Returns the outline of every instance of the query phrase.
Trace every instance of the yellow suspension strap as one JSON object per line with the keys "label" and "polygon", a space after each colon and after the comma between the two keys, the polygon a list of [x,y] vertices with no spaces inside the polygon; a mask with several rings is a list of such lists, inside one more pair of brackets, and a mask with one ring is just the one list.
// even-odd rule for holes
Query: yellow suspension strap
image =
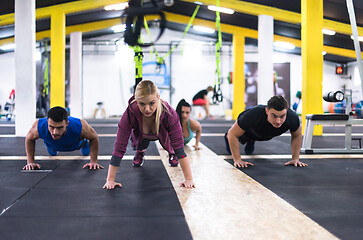
{"label": "yellow suspension strap", "polygon": [[222,92],[220,88],[220,49],[222,45],[221,29],[220,22],[219,2],[219,0],[216,0],[217,11],[216,12],[216,27],[218,30],[218,36],[216,46],[216,70],[217,74],[214,85],[213,102],[214,104],[219,103],[223,101],[223,97]]}
{"label": "yellow suspension strap", "polygon": [[48,58],[47,43],[47,39],[45,42],[45,59],[44,76],[44,86],[42,96],[43,94],[43,98],[47,97],[49,93],[49,77],[48,62]]}
{"label": "yellow suspension strap", "polygon": [[153,42],[147,43],[143,43],[141,40],[141,30],[143,26],[143,20],[146,15],[159,15],[160,19],[160,31],[158,36],[154,42],[158,40],[164,32],[166,24],[165,14],[161,10],[161,9],[157,4],[155,0],[150,0],[152,6],[147,8],[143,7],[143,0],[129,0],[129,7],[125,9],[123,15],[122,13],[121,19],[125,19],[126,29],[124,33],[124,40],[129,46],[133,47],[135,54],[134,58],[135,64],[135,88],[138,83],[142,80],[142,70],[143,56],[142,47],[148,47],[153,45]]}
{"label": "yellow suspension strap", "polygon": [[[157,66],[156,70],[159,71],[160,71],[162,65],[165,65],[165,62],[163,57],[159,57],[158,53],[155,48],[154,45],[152,45],[150,50],[150,54],[154,54],[156,59]],[[147,23],[146,18],[144,18],[144,26],[147,33],[151,41],[151,35],[150,30]]]}
{"label": "yellow suspension strap", "polygon": [[[161,65],[165,64],[165,60],[164,60],[167,56],[171,54],[171,52],[175,50],[180,44],[185,37],[191,26],[197,14],[200,7],[200,5],[197,5],[197,6],[185,29],[182,37],[180,42],[178,43],[165,54],[165,56],[161,57],[160,58],[154,46],[152,46],[152,50],[149,51],[155,54],[157,64],[161,66]],[[150,40],[151,38],[151,36],[146,19],[144,17],[144,24],[146,31],[149,36]]]}
{"label": "yellow suspension strap", "polygon": [[136,86],[141,80],[142,82],[142,73],[143,55],[142,48],[139,46],[137,45],[133,47],[135,55],[134,54],[135,70],[135,87],[133,88],[136,88]]}

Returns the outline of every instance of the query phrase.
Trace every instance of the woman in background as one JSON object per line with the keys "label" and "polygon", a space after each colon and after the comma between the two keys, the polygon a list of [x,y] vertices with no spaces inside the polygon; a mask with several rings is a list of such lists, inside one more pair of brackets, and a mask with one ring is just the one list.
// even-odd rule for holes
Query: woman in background
{"label": "woman in background", "polygon": [[194,146],[195,150],[199,150],[199,144],[202,131],[201,125],[198,121],[190,119],[191,109],[191,105],[183,99],[178,103],[176,110],[177,113],[179,117],[182,128],[184,140],[184,145],[190,142],[190,141],[194,136],[194,131],[196,135],[196,142]]}

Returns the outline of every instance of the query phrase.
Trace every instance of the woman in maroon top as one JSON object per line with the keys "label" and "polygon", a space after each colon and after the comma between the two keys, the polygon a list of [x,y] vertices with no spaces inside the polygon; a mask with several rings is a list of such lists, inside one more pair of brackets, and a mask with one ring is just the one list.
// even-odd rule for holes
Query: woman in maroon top
{"label": "woman in maroon top", "polygon": [[184,144],[183,135],[178,116],[174,109],[166,102],[161,99],[157,86],[152,81],[146,80],[142,80],[136,87],[134,96],[129,99],[129,104],[118,125],[118,131],[114,149],[108,171],[107,180],[103,188],[112,189],[117,186],[122,187],[121,183],[115,182],[116,174],[121,160],[124,155],[131,134],[131,145],[136,151],[133,163],[133,167],[141,167],[144,162],[144,153],[150,141],[158,140],[165,150],[169,152],[169,162],[170,166],[175,167],[178,165],[179,159],[185,180],[180,185],[187,188],[191,188],[195,187],[192,176],[191,170],[187,156],[184,151]]}

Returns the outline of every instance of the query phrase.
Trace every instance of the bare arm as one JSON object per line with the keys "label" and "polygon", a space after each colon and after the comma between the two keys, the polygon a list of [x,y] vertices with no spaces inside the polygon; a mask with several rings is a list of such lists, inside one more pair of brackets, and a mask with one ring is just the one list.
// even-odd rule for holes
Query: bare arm
{"label": "bare arm", "polygon": [[195,120],[190,119],[190,126],[192,131],[195,132],[196,132],[196,140],[195,147],[194,145],[195,150],[199,150],[200,148],[199,149],[199,144],[202,132],[202,128],[199,122]]}
{"label": "bare arm", "polygon": [[[103,168],[103,167],[97,164],[98,160],[98,154],[99,140],[98,136],[96,132],[85,120],[81,120],[82,125],[81,138],[84,138],[89,140],[90,150],[90,167],[91,169],[93,165],[94,167],[94,169],[99,169],[99,167]],[[84,168],[86,166],[85,164]]]}
{"label": "bare arm", "polygon": [[245,132],[242,128],[240,128],[237,122],[237,120],[229,130],[227,136],[227,137],[232,155],[234,162],[234,166],[237,167],[248,167],[248,165],[253,165],[252,163],[243,161],[241,159],[239,144],[238,137],[242,136]]}
{"label": "bare arm", "polygon": [[109,165],[108,173],[106,182],[103,187],[104,188],[108,189],[112,189],[116,187],[117,186],[122,187],[122,184],[120,183],[115,182],[116,172],[117,174],[118,167],[111,165]]}
{"label": "bare arm", "polygon": [[192,175],[191,169],[188,158],[186,157],[181,159],[180,158],[180,163],[183,173],[185,179],[186,180],[179,185],[188,188],[194,188],[195,186]]}
{"label": "bare arm", "polygon": [[291,132],[291,144],[292,156],[292,160],[299,160],[299,156],[302,142],[302,134],[301,125],[296,132]]}
{"label": "bare arm", "polygon": [[307,166],[308,165],[304,163],[299,161],[299,157],[302,141],[302,130],[301,125],[295,132],[291,132],[291,146],[292,156],[292,160],[284,164],[285,165],[291,165],[303,167]]}
{"label": "bare arm", "polygon": [[35,164],[34,155],[35,157],[35,141],[39,138],[39,134],[37,128],[38,120],[33,123],[33,124],[26,137],[25,141],[25,145],[27,157],[27,165],[22,168],[25,170],[32,170],[35,168],[40,168],[40,166],[39,164]]}

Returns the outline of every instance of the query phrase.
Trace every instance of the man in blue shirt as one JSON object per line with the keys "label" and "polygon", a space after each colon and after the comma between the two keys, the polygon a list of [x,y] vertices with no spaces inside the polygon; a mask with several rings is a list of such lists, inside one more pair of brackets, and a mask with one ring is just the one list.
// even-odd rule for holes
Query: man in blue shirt
{"label": "man in blue shirt", "polygon": [[53,107],[48,112],[48,118],[42,118],[34,122],[25,140],[25,144],[27,157],[27,164],[22,168],[25,170],[33,170],[37,168],[40,169],[40,165],[35,163],[34,159],[35,149],[35,141],[40,138],[43,139],[48,151],[51,156],[56,156],[59,151],[72,151],[80,149],[83,156],[90,155],[90,163],[85,164],[82,168],[97,169],[104,168],[97,163],[99,139],[97,134],[93,128],[85,121],[77,118],[69,117],[67,111],[61,107]]}

